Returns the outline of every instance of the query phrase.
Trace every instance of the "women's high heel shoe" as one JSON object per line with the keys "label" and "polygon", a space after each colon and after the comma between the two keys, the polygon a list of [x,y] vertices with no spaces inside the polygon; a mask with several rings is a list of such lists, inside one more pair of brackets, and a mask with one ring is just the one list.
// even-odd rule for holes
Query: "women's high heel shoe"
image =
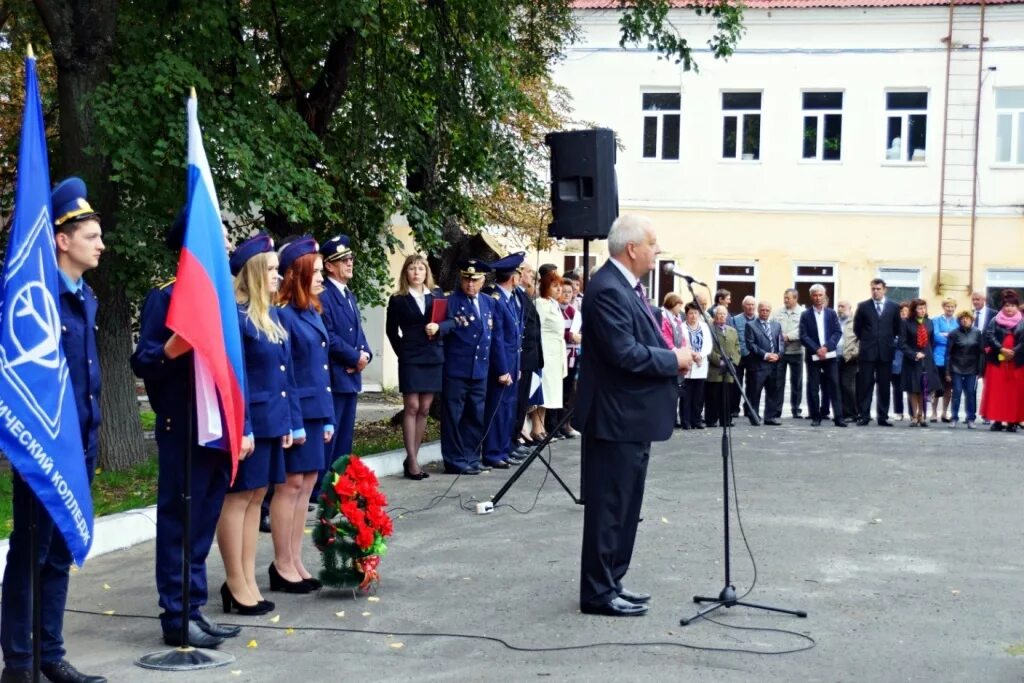
{"label": "women's high heel shoe", "polygon": [[311,587],[313,591],[319,590],[323,587],[323,583],[316,578],[310,577],[303,580],[307,585]]}
{"label": "women's high heel shoe", "polygon": [[415,474],[411,473],[408,468],[407,464],[403,463],[404,477],[408,479],[415,480],[422,480],[429,477],[429,474],[423,471]]}
{"label": "women's high heel shoe", "polygon": [[305,580],[293,581],[288,580],[281,576],[273,563],[271,563],[268,570],[270,582],[270,590],[296,594],[308,594],[314,590]]}
{"label": "women's high heel shoe", "polygon": [[245,605],[239,602],[233,595],[225,582],[221,586],[220,591],[224,613],[229,613],[234,609],[239,615],[256,616],[266,614],[271,608],[265,607],[261,602],[254,605]]}

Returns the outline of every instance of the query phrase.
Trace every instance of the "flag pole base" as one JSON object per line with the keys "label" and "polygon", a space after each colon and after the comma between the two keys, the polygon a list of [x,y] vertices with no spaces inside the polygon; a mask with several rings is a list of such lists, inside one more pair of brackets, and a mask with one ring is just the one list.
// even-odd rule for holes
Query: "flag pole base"
{"label": "flag pole base", "polygon": [[189,646],[148,653],[138,658],[134,663],[139,667],[149,669],[167,671],[189,671],[214,668],[228,665],[236,660],[235,655],[210,649],[194,648]]}

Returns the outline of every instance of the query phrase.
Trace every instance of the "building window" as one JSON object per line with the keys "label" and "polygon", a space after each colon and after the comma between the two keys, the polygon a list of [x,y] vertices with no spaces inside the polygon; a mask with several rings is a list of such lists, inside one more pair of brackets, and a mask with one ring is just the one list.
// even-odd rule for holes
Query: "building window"
{"label": "building window", "polygon": [[842,116],[843,92],[802,92],[803,124],[802,158],[830,161],[839,161],[841,156]]}
{"label": "building window", "polygon": [[928,92],[901,92],[886,92],[887,133],[885,157],[888,162],[924,162],[926,157],[927,116]]}
{"label": "building window", "polygon": [[1024,165],[1024,88],[1005,88],[995,90],[996,126],[996,162],[1005,164]]}
{"label": "building window", "polygon": [[1014,289],[1020,297],[1024,298],[1024,269],[993,269],[986,272],[986,292],[988,305],[998,311],[1001,307],[1001,294],[1004,289]]}
{"label": "building window", "polygon": [[835,297],[836,269],[835,264],[797,264],[795,268],[793,288],[798,291],[798,301],[800,305],[811,306],[810,287],[815,284],[820,284],[825,287],[828,300],[828,306],[835,307],[836,303]]}
{"label": "building window", "polygon": [[906,268],[890,267],[888,268],[879,268],[877,277],[885,281],[887,287],[886,298],[898,304],[905,301],[909,301],[920,296],[921,268]]}
{"label": "building window", "polygon": [[729,92],[722,94],[723,124],[723,159],[759,160],[760,156],[761,103],[762,92]]}
{"label": "building window", "polygon": [[[731,293],[730,315],[735,315],[742,312],[742,301],[747,296],[757,296],[757,263],[741,263],[739,264],[718,264],[716,271],[717,275],[715,285],[716,290],[725,289]],[[710,304],[714,304],[713,298]]]}
{"label": "building window", "polygon": [[[563,263],[562,276],[566,275],[574,271],[581,277],[581,290],[585,288],[586,283],[582,280],[584,272],[584,268],[583,255],[570,253],[563,256]],[[589,255],[589,264],[588,275],[592,273],[596,269],[597,259],[596,255]]]}
{"label": "building window", "polygon": [[656,92],[642,93],[643,124],[643,159],[679,160],[680,145],[681,97],[680,93]]}

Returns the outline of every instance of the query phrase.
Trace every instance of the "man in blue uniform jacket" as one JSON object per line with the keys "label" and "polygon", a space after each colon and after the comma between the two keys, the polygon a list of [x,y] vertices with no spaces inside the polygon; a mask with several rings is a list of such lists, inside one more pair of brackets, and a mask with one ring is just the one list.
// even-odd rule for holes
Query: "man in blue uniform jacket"
{"label": "man in blue uniform jacket", "polygon": [[[324,243],[320,249],[327,277],[320,299],[322,307],[322,318],[329,335],[329,352],[331,371],[331,391],[334,404],[334,423],[336,430],[333,442],[325,449],[326,455],[325,470],[329,468],[337,458],[351,453],[358,393],[362,390],[361,373],[373,356],[363,330],[357,300],[348,285],[353,275],[354,254],[347,236],[339,235]],[[314,489],[314,497],[320,493],[319,481]]]}
{"label": "man in blue uniform jacket", "polygon": [[511,463],[519,463],[522,459],[512,456],[512,440],[517,407],[520,354],[523,338],[523,327],[524,313],[521,303],[514,293],[519,283],[518,269],[525,257],[525,252],[518,252],[490,264],[495,273],[495,285],[488,288],[487,294],[493,299],[495,306],[495,324],[493,333],[497,353],[503,356],[505,369],[513,381],[506,385],[499,381],[493,370],[487,384],[487,394],[484,417],[485,435],[482,459],[484,464],[492,468],[507,469]]}
{"label": "man in blue uniform jacket", "polygon": [[[60,182],[51,193],[57,255],[61,338],[78,415],[86,470],[91,483],[98,455],[100,415],[100,367],[95,335],[98,301],[82,276],[87,271],[97,267],[104,247],[99,216],[88,203],[86,186],[82,180],[72,177]],[[13,525],[3,583],[3,599],[0,603],[0,637],[5,667],[0,679],[3,683],[32,682],[32,611],[30,525],[32,490],[16,473],[13,477]],[[41,623],[41,671],[48,680],[60,683],[105,683],[105,677],[80,673],[66,660],[62,629],[72,558],[60,532],[42,506],[38,505],[37,533],[40,571]]]}
{"label": "man in blue uniform jacket", "polygon": [[460,261],[460,288],[448,298],[446,319],[441,325],[439,333],[445,336],[445,358],[443,384],[442,426],[441,441],[445,473],[478,475],[483,469],[480,457],[484,432],[484,409],[488,376],[492,373],[498,382],[507,387],[512,383],[503,354],[498,352],[494,329],[495,325],[494,300],[479,293],[485,273],[491,270],[487,264],[474,258]]}
{"label": "man in blue uniform jacket", "polygon": [[[208,597],[206,565],[230,476],[231,460],[227,452],[197,445],[196,419],[186,411],[195,409],[189,379],[193,372],[193,356],[187,343],[165,326],[174,281],[149,291],[141,309],[139,341],[131,358],[133,373],[144,381],[150,403],[156,415],[155,437],[159,456],[156,555],[156,581],[162,613],[160,617],[164,640],[168,645],[183,646],[180,635],[182,612],[187,609],[189,617],[188,646],[207,648],[217,647],[226,637],[238,635],[240,628],[218,625],[200,612]],[[182,555],[185,481],[184,458],[189,446],[191,450],[192,470],[191,482],[192,518],[189,555],[191,569],[190,605],[182,606]],[[182,210],[167,236],[167,246],[176,253],[182,248],[186,216]],[[253,440],[246,438],[243,443],[251,450]]]}

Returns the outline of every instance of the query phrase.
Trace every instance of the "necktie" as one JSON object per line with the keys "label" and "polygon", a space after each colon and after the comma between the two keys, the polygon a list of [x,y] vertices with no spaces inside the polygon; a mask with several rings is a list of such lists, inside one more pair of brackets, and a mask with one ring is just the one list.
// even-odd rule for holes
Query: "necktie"
{"label": "necktie", "polygon": [[354,313],[355,311],[351,296],[346,287],[343,291],[343,297],[346,301],[350,307],[350,311]]}
{"label": "necktie", "polygon": [[880,316],[882,312],[882,303],[876,300],[875,305],[877,314]]}
{"label": "necktie", "polygon": [[[650,320],[655,327],[655,329],[660,329],[648,303],[648,300],[645,287],[641,282],[637,282],[634,288],[641,301],[641,305],[647,314]],[[665,341],[659,333],[659,337],[664,345]]]}
{"label": "necktie", "polygon": [[775,350],[774,345],[774,341],[771,336],[770,331],[770,327],[768,322],[762,321],[761,325],[765,335],[768,339],[770,344],[770,350],[773,354]]}
{"label": "necktie", "polygon": [[471,300],[478,317],[479,317],[480,314],[480,310],[478,301],[476,297],[472,297]]}

